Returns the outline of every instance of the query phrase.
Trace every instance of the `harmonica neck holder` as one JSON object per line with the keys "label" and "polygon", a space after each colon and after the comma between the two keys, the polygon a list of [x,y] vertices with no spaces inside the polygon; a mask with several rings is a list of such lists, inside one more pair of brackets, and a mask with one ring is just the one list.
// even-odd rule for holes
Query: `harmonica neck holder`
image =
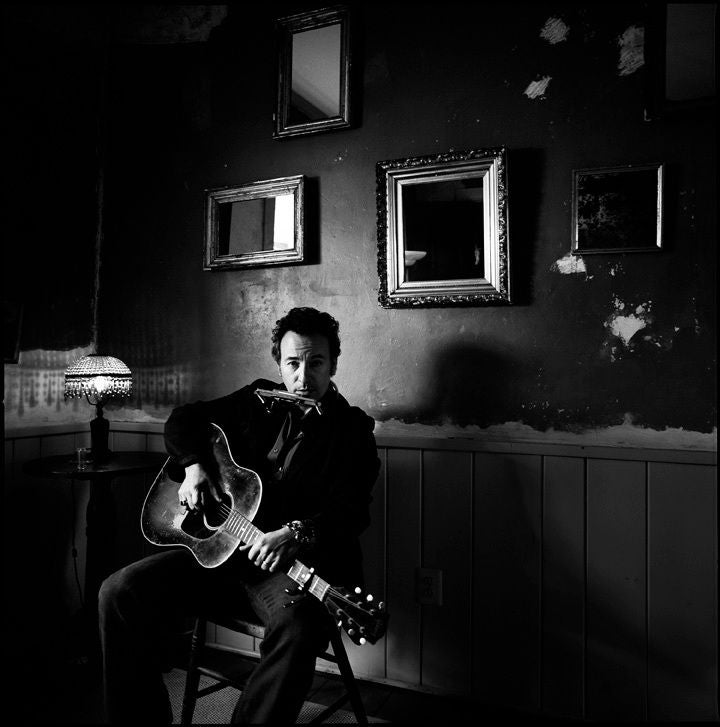
{"label": "harmonica neck holder", "polygon": [[263,404],[267,407],[277,402],[281,402],[298,406],[302,408],[306,413],[314,409],[320,415],[322,415],[322,407],[319,401],[308,397],[304,397],[286,391],[278,390],[255,389],[255,393]]}

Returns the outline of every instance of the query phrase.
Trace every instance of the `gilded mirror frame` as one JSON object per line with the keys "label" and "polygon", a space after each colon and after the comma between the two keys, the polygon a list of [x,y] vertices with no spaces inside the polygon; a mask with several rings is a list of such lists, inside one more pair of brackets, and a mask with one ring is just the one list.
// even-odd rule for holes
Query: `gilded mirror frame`
{"label": "gilded mirror frame", "polygon": [[[206,190],[205,217],[205,239],[203,269],[207,271],[250,268],[301,263],[304,259],[304,221],[305,177],[300,175],[252,182],[238,186],[217,188]],[[293,211],[292,215],[293,237],[292,246],[285,249],[259,250],[240,254],[224,253],[223,249],[230,241],[221,239],[225,233],[221,228],[221,214],[223,205],[253,200],[265,200],[289,194],[293,196]]]}
{"label": "gilded mirror frame", "polygon": [[[278,139],[347,128],[351,127],[351,104],[350,83],[351,73],[350,24],[350,10],[345,6],[334,6],[295,14],[277,19],[275,24],[277,44],[277,86],[273,138]],[[293,37],[297,33],[324,28],[332,25],[340,25],[339,81],[338,113],[317,120],[295,123],[291,121]]]}
{"label": "gilded mirror frame", "polygon": [[[378,162],[376,166],[377,186],[377,231],[378,247],[379,303],[384,308],[409,307],[471,306],[511,304],[506,152],[504,147],[461,151]],[[473,232],[482,242],[482,276],[431,280],[409,280],[408,270],[418,253],[405,249],[405,231],[411,223],[403,204],[403,192],[408,185],[431,184],[438,182],[467,182],[482,187],[482,229]]]}

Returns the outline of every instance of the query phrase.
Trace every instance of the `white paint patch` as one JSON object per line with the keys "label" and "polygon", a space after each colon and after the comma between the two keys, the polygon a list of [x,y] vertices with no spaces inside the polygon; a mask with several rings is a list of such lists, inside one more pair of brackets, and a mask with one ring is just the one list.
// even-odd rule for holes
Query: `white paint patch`
{"label": "white paint patch", "polygon": [[620,56],[618,64],[619,76],[626,76],[632,74],[644,65],[644,28],[641,26],[629,26],[622,35],[618,37],[618,43],[620,50]]}
{"label": "white paint patch", "polygon": [[611,317],[607,324],[612,333],[623,341],[623,343],[627,346],[630,340],[636,333],[647,325],[646,321],[633,314],[626,316],[621,316],[617,315]]}
{"label": "white paint patch", "polygon": [[568,252],[565,256],[555,261],[552,265],[550,269],[553,272],[558,272],[562,274],[573,274],[586,273],[586,267],[583,258]]}
{"label": "white paint patch", "polygon": [[524,93],[529,99],[543,98],[549,84],[552,79],[552,76],[545,76],[539,80],[531,82],[525,90]]}
{"label": "white paint patch", "polygon": [[570,29],[560,18],[550,17],[546,22],[540,33],[540,37],[547,41],[553,45],[566,40]]}
{"label": "white paint patch", "polygon": [[[625,314],[626,304],[616,296],[612,301],[616,311],[606,319],[604,324],[615,337],[620,340],[624,347],[628,347],[631,340],[635,334],[653,322],[653,318],[650,312],[652,305],[652,301],[638,305],[632,313]],[[611,361],[615,360],[616,347],[611,347]]]}

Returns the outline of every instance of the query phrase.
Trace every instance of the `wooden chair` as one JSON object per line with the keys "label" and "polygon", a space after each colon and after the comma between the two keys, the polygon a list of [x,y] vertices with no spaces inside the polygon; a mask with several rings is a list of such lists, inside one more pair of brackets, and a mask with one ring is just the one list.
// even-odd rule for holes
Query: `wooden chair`
{"label": "wooden chair", "polygon": [[[229,651],[206,645],[207,622],[212,622],[236,632],[263,639],[265,634],[263,625],[253,620],[215,614],[196,618],[191,643],[190,654],[181,715],[181,725],[191,726],[197,699],[213,693],[227,686],[232,686],[241,690],[244,685],[246,675],[238,668],[242,661]],[[358,687],[353,674],[342,639],[341,632],[337,629],[332,629],[330,645],[333,651],[324,653],[317,658],[334,663],[338,666],[346,692],[311,720],[310,724],[318,724],[334,713],[344,704],[349,701],[358,725],[368,725],[367,718]],[[198,688],[201,674],[211,678],[216,682],[202,689]]]}

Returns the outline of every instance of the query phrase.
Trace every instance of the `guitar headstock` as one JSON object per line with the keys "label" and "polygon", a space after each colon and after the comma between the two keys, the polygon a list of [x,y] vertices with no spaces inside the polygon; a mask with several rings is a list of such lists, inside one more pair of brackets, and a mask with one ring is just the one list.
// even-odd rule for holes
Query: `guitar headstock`
{"label": "guitar headstock", "polygon": [[343,588],[332,588],[326,597],[324,603],[339,627],[343,628],[354,643],[360,645],[367,643],[374,644],[385,634],[388,617],[384,602],[376,602],[372,594],[364,594],[358,586],[353,592]]}

